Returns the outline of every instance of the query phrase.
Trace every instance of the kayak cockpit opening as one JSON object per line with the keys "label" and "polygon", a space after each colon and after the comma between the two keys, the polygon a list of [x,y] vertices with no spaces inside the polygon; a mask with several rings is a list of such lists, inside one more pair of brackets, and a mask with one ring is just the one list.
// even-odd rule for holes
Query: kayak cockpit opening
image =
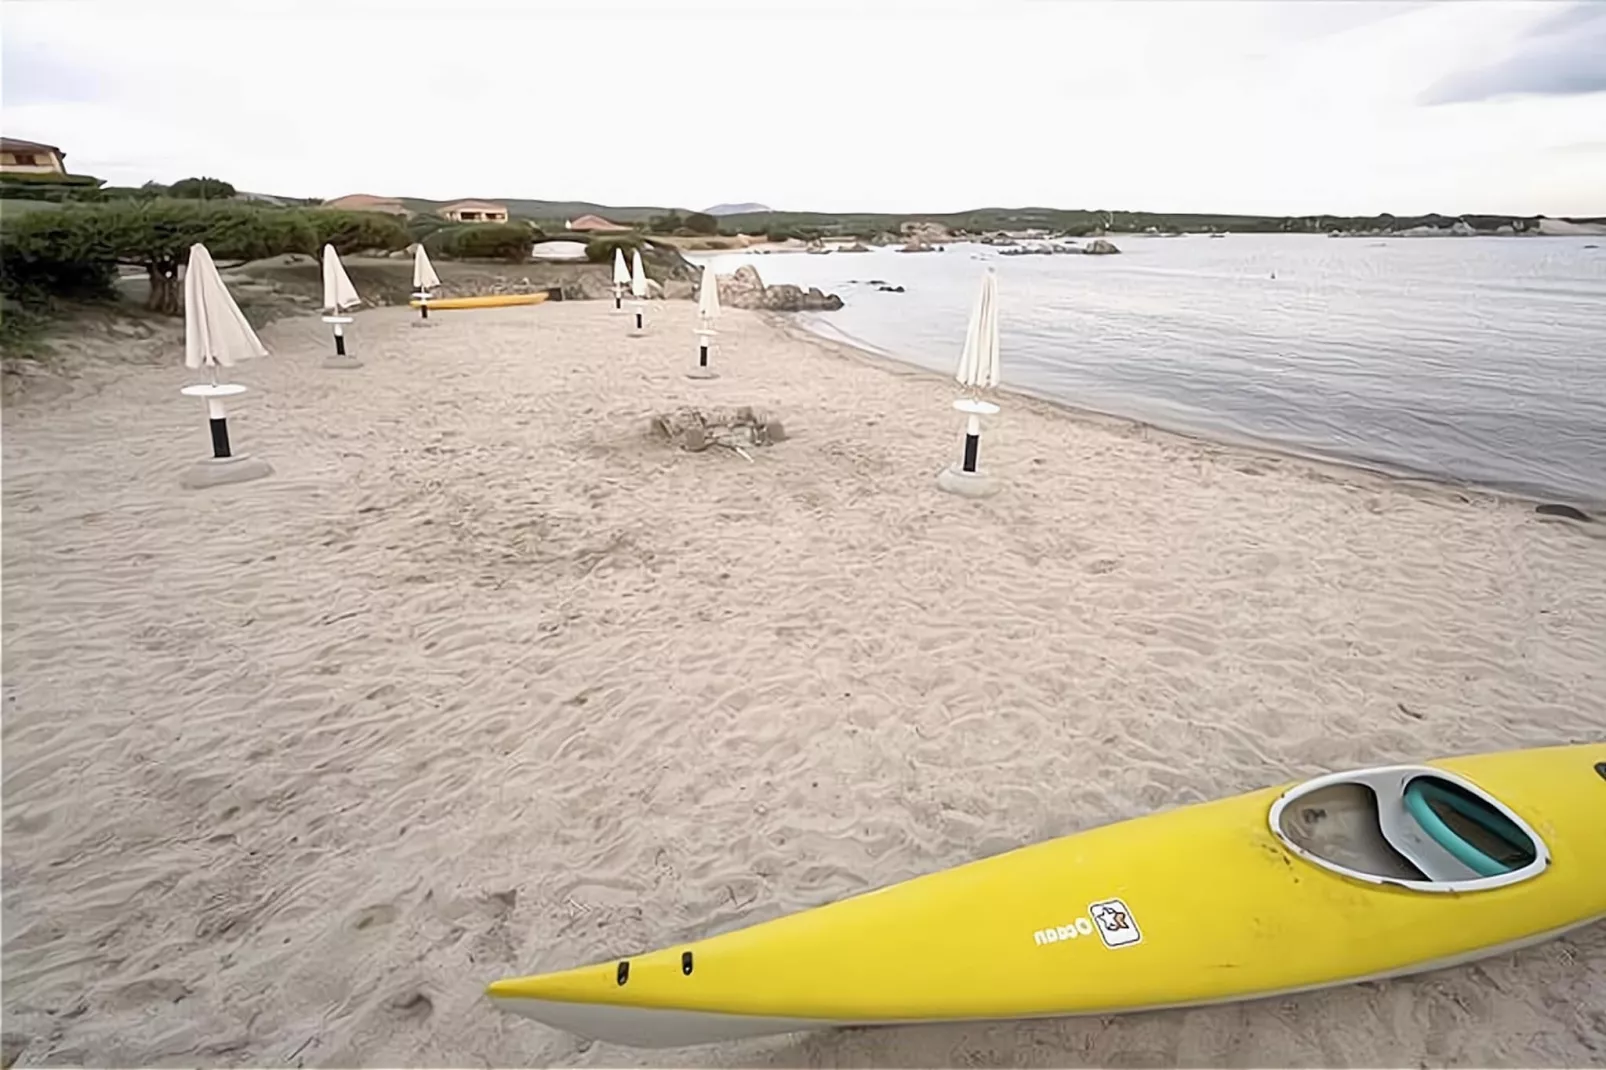
{"label": "kayak cockpit opening", "polygon": [[1310,780],[1285,792],[1273,805],[1270,816],[1272,831],[1295,854],[1340,874],[1373,883],[1385,883],[1423,891],[1471,891],[1513,883],[1538,874],[1548,863],[1548,852],[1537,834],[1516,814],[1472,784],[1444,770],[1417,766],[1400,766],[1336,774]]}

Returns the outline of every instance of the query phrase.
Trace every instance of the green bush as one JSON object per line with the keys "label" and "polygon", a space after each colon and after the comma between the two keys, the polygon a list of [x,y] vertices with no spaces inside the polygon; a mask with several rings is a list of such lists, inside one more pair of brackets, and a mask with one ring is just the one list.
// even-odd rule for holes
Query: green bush
{"label": "green bush", "polygon": [[636,235],[622,236],[614,236],[593,238],[586,243],[586,259],[593,263],[611,263],[616,249],[623,251],[628,259],[632,253],[643,248],[643,240]]}
{"label": "green bush", "polygon": [[409,234],[415,242],[423,242],[427,238],[441,231],[458,226],[443,217],[429,213],[419,213],[407,219],[404,225]]}
{"label": "green bush", "polygon": [[646,224],[646,230],[651,233],[660,234],[673,234],[685,225],[685,220],[678,212],[671,210],[664,214],[649,218]]}
{"label": "green bush", "polygon": [[700,212],[694,212],[685,216],[684,227],[695,235],[710,236],[719,232],[719,222],[717,218],[709,214]]}
{"label": "green bush", "polygon": [[67,205],[56,211],[30,213],[0,229],[0,251],[7,291],[26,301],[43,293],[66,295],[104,277],[120,263],[144,267],[151,282],[148,309],[174,315],[182,313],[182,292],[178,282],[179,266],[187,261],[191,244],[204,243],[218,262],[253,260],[286,253],[316,254],[318,236],[305,211],[259,208],[230,201],[204,203],[182,200],[123,201]]}
{"label": "green bush", "polygon": [[0,198],[45,201],[60,203],[72,201],[94,201],[102,199],[102,179],[84,175],[9,173],[0,177]]}
{"label": "green bush", "polygon": [[225,181],[209,177],[192,177],[179,180],[168,188],[166,195],[173,198],[207,200],[228,200],[234,198],[237,191],[233,185]]}
{"label": "green bush", "polygon": [[462,259],[500,259],[516,263],[525,261],[530,253],[534,236],[530,227],[519,223],[466,224],[453,229],[441,249],[445,255]]}
{"label": "green bush", "polygon": [[384,213],[320,209],[312,209],[307,214],[315,233],[317,245],[331,244],[341,256],[365,250],[397,250],[405,248],[413,242],[413,237],[398,218]]}

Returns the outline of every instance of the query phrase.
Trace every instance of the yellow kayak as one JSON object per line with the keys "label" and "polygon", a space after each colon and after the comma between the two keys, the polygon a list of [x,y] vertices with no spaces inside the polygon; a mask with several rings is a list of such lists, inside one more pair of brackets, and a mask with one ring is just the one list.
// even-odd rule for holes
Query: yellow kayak
{"label": "yellow kayak", "polygon": [[1430,970],[1514,950],[1606,917],[1606,743],[1499,753],[1339,773],[1088,830],[707,939],[581,968],[493,982],[487,995],[504,1009],[583,1036],[635,1046],[662,1047],[837,1026],[1114,1013],[1252,998]]}
{"label": "yellow kayak", "polygon": [[[430,310],[462,310],[538,304],[546,301],[549,295],[545,292],[538,293],[490,295],[473,297],[443,298],[432,298],[427,303]],[[410,307],[417,308],[424,302],[414,299],[410,301]]]}

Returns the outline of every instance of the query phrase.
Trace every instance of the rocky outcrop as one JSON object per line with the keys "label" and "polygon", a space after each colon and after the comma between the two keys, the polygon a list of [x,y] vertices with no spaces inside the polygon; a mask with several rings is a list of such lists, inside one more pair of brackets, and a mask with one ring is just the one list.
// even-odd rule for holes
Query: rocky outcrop
{"label": "rocky outcrop", "polygon": [[901,246],[897,251],[903,253],[916,253],[933,252],[938,251],[936,247],[916,238]]}
{"label": "rocky outcrop", "polygon": [[838,248],[836,252],[849,253],[865,253],[871,251],[869,247],[860,242],[854,242],[853,244],[843,247]]}
{"label": "rocky outcrop", "polygon": [[835,310],[843,307],[841,298],[834,294],[825,294],[817,288],[810,288],[806,291],[793,284],[765,285],[755,268],[750,265],[742,265],[731,276],[719,276],[718,280],[721,302],[735,308],[774,311],[808,311]]}
{"label": "rocky outcrop", "polygon": [[1083,255],[1107,255],[1118,254],[1122,251],[1112,243],[1104,239],[1095,239],[1080,247]]}
{"label": "rocky outcrop", "polygon": [[876,288],[879,292],[896,293],[904,293],[905,289],[902,285],[895,286],[884,283],[879,283]]}
{"label": "rocky outcrop", "polygon": [[927,221],[910,221],[902,223],[899,230],[909,244],[936,245],[953,241],[954,237],[945,225]]}

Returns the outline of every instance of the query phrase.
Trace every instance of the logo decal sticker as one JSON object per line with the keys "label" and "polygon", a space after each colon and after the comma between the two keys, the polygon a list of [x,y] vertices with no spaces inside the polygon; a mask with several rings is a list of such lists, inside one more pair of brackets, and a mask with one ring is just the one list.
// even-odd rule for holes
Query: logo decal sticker
{"label": "logo decal sticker", "polygon": [[1093,920],[1094,927],[1107,947],[1116,948],[1139,943],[1142,937],[1134,917],[1124,901],[1117,897],[1090,904],[1088,911]]}

